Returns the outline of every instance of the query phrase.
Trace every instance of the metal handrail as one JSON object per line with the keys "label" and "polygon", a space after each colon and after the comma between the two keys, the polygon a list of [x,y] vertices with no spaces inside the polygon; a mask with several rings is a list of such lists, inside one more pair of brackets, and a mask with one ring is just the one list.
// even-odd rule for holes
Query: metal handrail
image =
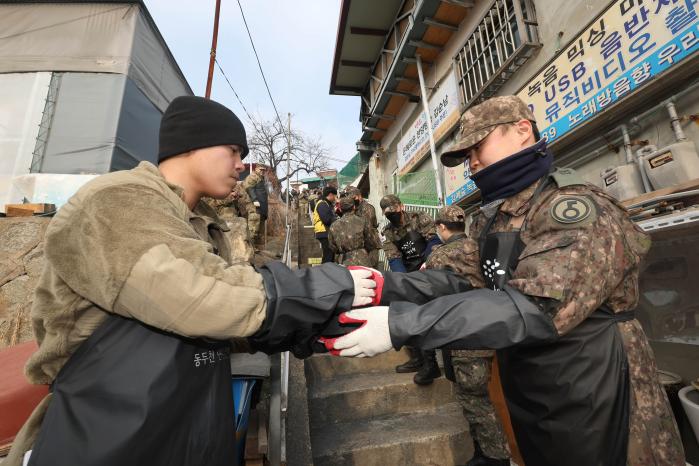
{"label": "metal handrail", "polygon": [[[271,373],[271,391],[269,425],[269,447],[268,462],[272,465],[286,465],[287,461],[286,454],[286,430],[288,403],[290,360],[289,352],[283,352],[273,357],[273,367]],[[285,233],[285,239],[282,260],[287,266],[291,268],[291,224],[287,222]]]}

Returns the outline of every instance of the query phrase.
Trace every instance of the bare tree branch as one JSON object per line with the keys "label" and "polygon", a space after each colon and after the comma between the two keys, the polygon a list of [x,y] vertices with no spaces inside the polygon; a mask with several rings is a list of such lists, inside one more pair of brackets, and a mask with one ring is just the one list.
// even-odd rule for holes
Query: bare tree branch
{"label": "bare tree branch", "polygon": [[286,128],[281,126],[278,120],[265,120],[261,118],[254,118],[252,122],[253,130],[248,142],[252,159],[273,169],[282,185],[287,179],[301,172],[313,173],[327,169],[329,165],[329,150],[319,138],[312,138],[293,128],[290,137],[290,169],[287,175],[286,170],[286,159],[288,150]]}

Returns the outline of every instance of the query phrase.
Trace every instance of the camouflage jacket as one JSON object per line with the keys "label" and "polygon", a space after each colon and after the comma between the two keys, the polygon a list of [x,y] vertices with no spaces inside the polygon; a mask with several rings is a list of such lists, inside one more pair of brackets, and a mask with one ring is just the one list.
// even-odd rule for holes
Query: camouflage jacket
{"label": "camouflage jacket", "polygon": [[382,245],[387,260],[398,259],[402,259],[401,253],[395,243],[405,236],[410,231],[416,231],[428,241],[432,239],[436,234],[435,224],[431,217],[423,212],[404,212],[404,224],[397,228],[390,223],[383,229],[384,240]]}
{"label": "camouflage jacket", "polygon": [[425,269],[449,269],[467,279],[476,288],[482,288],[484,284],[480,270],[478,249],[477,245],[474,241],[467,237],[465,233],[452,235],[444,244],[434,246],[432,252],[425,263]]}
{"label": "camouflage jacket", "polygon": [[[426,269],[449,269],[460,275],[468,280],[474,288],[481,288],[485,286],[480,271],[480,261],[479,257],[478,246],[475,241],[467,237],[465,233],[461,233],[452,236],[443,244],[435,246],[424,265]],[[494,350],[451,350],[453,357],[490,357],[494,354]]]}
{"label": "camouflage jacket", "polygon": [[[219,216],[228,220],[232,217],[242,217],[247,218],[251,214],[256,214],[257,210],[250,197],[245,187],[244,182],[238,182],[233,191],[230,195],[223,199],[206,199],[210,206],[214,208]],[[250,178],[249,176],[245,181]]]}
{"label": "camouflage jacket", "polygon": [[338,254],[342,254],[343,258],[341,263],[344,265],[352,265],[371,266],[369,252],[380,248],[380,243],[375,230],[371,228],[364,218],[357,215],[343,215],[329,227],[328,240],[331,248]]}
{"label": "camouflage jacket", "polygon": [[[556,300],[551,318],[559,334],[563,335],[573,329],[604,303],[614,312],[634,310],[639,298],[639,265],[651,245],[649,237],[630,220],[624,207],[597,187],[575,183],[563,184],[561,188],[552,183],[532,202],[536,184],[505,200],[501,206],[490,232],[513,231],[513,222],[524,218],[520,236],[525,246],[509,285],[530,296]],[[639,322],[635,319],[617,324],[627,356],[631,388],[630,427],[627,465],[634,466],[656,464],[681,466],[685,464],[680,437],[665,393],[659,381],[652,351]],[[488,219],[480,212],[471,225],[470,236],[477,242]]]}

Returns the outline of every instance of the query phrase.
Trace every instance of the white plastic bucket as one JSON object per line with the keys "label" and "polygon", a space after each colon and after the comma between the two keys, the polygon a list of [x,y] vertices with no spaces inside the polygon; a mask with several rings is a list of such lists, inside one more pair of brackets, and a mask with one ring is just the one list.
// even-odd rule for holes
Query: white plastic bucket
{"label": "white plastic bucket", "polygon": [[692,427],[697,440],[699,443],[699,392],[692,386],[688,386],[681,389],[678,394],[680,400]]}

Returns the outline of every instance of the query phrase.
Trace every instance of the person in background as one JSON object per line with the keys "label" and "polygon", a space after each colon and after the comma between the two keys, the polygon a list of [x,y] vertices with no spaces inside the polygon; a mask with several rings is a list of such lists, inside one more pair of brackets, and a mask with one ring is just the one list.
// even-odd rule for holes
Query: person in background
{"label": "person in background", "polygon": [[[494,350],[442,350],[447,377],[455,383],[456,395],[460,402],[474,443],[474,456],[465,466],[510,466],[510,454],[503,428],[492,404],[488,393]],[[482,288],[484,284],[480,270],[477,244],[465,234],[465,213],[460,207],[453,205],[441,208],[435,220],[437,234],[443,243],[434,247],[432,252],[423,266],[424,270],[437,269],[451,270],[469,281],[474,288]]]}
{"label": "person in background", "polygon": [[[389,224],[383,229],[384,241],[382,246],[391,271],[396,272],[410,272],[419,270],[435,245],[440,244],[432,218],[423,212],[407,212],[398,196],[390,194],[383,197],[380,202],[380,206],[385,217],[389,220]],[[441,376],[441,371],[437,363],[435,350],[422,351],[408,346],[411,357],[407,362],[396,367],[396,372],[401,373],[416,372],[414,379],[415,384],[424,385],[431,384],[434,379]]]}
{"label": "person in background", "polygon": [[[345,194],[353,199],[356,207],[355,214],[364,217],[371,229],[372,234],[376,237],[373,241],[380,242],[380,239],[378,231],[378,223],[375,208],[363,198],[361,191],[356,187],[350,186],[345,189]],[[378,267],[379,255],[379,249],[374,250],[369,252],[371,264],[370,266],[374,268]]]}
{"label": "person in background", "polygon": [[334,262],[334,257],[333,252],[328,243],[328,230],[332,224],[337,218],[334,212],[334,207],[337,194],[336,187],[328,186],[323,189],[322,198],[316,202],[313,213],[313,222],[315,237],[321,244],[322,252],[322,259],[321,263]]}
{"label": "person in background", "polygon": [[343,265],[350,265],[371,267],[370,252],[377,250],[382,246],[364,217],[353,214],[356,209],[354,199],[346,196],[340,199],[340,205],[343,215],[330,226],[328,240],[331,249],[342,258],[339,262]]}

